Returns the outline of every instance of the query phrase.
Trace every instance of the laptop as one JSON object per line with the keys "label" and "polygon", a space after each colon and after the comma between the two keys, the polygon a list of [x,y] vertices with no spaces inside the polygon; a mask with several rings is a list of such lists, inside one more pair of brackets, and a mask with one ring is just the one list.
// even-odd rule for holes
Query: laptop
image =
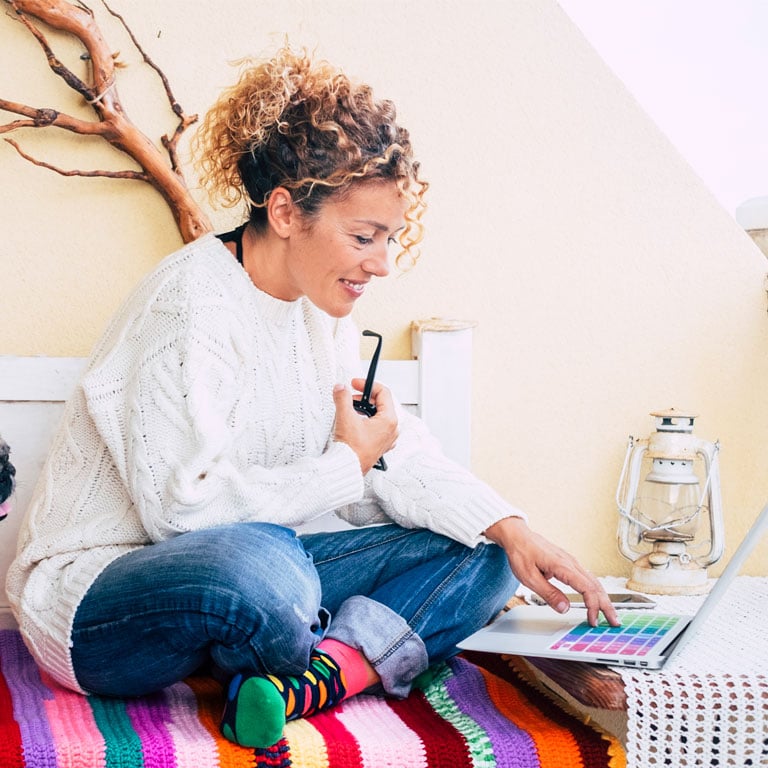
{"label": "laptop", "polygon": [[504,613],[494,621],[458,644],[460,649],[527,656],[580,661],[607,665],[659,669],[678,653],[703,625],[723,596],[758,542],[768,523],[767,503],[694,616],[667,615],[649,611],[619,611],[622,627],[611,627],[603,617],[596,628],[586,623],[586,609],[573,609],[565,616],[555,613],[552,609],[538,606],[521,606]]}

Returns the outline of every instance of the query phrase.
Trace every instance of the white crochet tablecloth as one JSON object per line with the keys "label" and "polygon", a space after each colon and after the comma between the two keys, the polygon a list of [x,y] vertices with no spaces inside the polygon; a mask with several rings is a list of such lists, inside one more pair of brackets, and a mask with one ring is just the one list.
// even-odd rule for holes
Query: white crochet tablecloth
{"label": "white crochet tablecloth", "polygon": [[[615,667],[623,679],[627,697],[627,763],[630,768],[721,766],[764,768],[768,765],[768,578],[744,576],[737,578],[704,626],[669,664],[659,671],[645,671]],[[703,598],[655,596],[658,612],[688,614],[695,613]],[[608,591],[623,591],[625,579],[609,577],[601,579]]]}

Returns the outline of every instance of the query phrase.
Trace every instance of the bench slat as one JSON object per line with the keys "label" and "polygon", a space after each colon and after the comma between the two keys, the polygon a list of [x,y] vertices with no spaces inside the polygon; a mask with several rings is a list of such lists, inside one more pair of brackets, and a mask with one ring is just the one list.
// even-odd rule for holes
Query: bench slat
{"label": "bench slat", "polygon": [[79,357],[43,357],[1,356],[0,361],[0,401],[11,402],[61,402],[69,397],[85,366],[87,359]]}

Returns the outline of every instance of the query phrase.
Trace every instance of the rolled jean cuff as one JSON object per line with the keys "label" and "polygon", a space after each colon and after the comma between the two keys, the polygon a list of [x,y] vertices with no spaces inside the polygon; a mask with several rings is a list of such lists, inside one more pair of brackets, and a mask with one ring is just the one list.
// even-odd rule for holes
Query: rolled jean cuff
{"label": "rolled jean cuff", "polygon": [[405,698],[410,692],[412,681],[429,666],[427,650],[424,643],[403,618],[386,606],[365,596],[354,596],[345,600],[332,620],[326,636],[360,650],[379,675],[382,686],[387,693],[398,698]]}

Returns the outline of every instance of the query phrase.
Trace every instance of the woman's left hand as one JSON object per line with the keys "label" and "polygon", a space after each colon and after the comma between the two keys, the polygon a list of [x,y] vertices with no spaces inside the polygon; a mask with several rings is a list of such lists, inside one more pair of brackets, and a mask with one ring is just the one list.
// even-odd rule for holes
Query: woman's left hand
{"label": "woman's left hand", "polygon": [[485,532],[486,536],[505,550],[513,572],[521,583],[536,593],[556,611],[564,614],[571,606],[564,593],[548,580],[555,578],[568,585],[583,596],[589,622],[593,627],[597,624],[599,612],[603,613],[610,624],[617,627],[620,623],[616,611],[602,586],[596,578],[582,567],[574,557],[531,530],[523,518],[507,517],[489,527]]}

